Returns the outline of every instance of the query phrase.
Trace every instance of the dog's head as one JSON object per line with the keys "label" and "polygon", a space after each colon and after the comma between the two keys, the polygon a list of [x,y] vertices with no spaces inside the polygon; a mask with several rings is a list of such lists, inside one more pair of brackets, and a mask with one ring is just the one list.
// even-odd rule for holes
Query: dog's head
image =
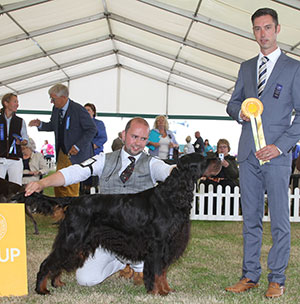
{"label": "dog's head", "polygon": [[210,154],[206,157],[203,156],[198,153],[190,153],[179,158],[177,166],[179,170],[188,169],[192,174],[194,179],[196,180],[203,176],[207,177],[216,175],[220,172],[222,167],[221,164],[220,160],[217,158],[216,154]]}

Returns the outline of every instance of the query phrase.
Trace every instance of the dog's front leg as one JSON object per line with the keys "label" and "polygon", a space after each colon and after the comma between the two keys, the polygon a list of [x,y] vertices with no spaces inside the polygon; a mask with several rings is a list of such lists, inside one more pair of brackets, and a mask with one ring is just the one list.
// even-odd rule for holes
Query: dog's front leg
{"label": "dog's front leg", "polygon": [[160,295],[164,296],[168,294],[171,290],[166,280],[166,270],[163,270],[163,260],[164,248],[163,244],[160,242],[153,244],[150,248],[152,249],[146,258],[144,264],[144,279],[145,285],[147,292],[156,295]]}
{"label": "dog's front leg", "polygon": [[164,296],[168,295],[169,292],[172,291],[167,282],[164,274],[159,275],[155,274],[155,276],[153,288],[150,292],[149,290],[148,293],[150,293],[154,295],[159,295]]}
{"label": "dog's front leg", "polygon": [[33,223],[34,227],[34,234],[38,235],[39,233],[36,221],[35,220],[30,209],[30,207],[25,205],[25,212],[29,218],[30,218]]}
{"label": "dog's front leg", "polygon": [[163,291],[167,293],[172,292],[176,291],[175,290],[171,288],[170,287],[167,281],[167,269],[165,269],[164,271],[163,269],[162,281],[161,279],[162,286],[163,287],[161,287]]}
{"label": "dog's front leg", "polygon": [[47,286],[48,278],[51,277],[51,272],[49,268],[49,265],[51,265],[51,260],[53,263],[53,253],[51,253],[42,263],[40,266],[39,273],[38,271],[36,285],[35,291],[39,294],[44,295],[51,293],[50,292],[47,288]]}
{"label": "dog's front leg", "polygon": [[36,287],[35,290],[38,294],[45,295],[50,293],[50,292],[47,288],[47,283],[49,275],[49,271],[45,271],[45,270],[43,266],[47,260],[47,259],[41,264],[40,269],[37,275]]}

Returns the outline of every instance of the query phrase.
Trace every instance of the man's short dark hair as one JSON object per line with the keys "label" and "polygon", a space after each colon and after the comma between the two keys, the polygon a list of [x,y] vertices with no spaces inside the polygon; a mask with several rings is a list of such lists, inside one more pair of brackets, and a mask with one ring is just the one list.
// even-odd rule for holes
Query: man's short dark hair
{"label": "man's short dark hair", "polygon": [[278,20],[278,15],[276,11],[270,8],[260,8],[253,14],[251,18],[252,24],[254,24],[254,20],[259,17],[267,15],[270,15],[272,18],[275,24],[275,27],[277,27],[279,23]]}

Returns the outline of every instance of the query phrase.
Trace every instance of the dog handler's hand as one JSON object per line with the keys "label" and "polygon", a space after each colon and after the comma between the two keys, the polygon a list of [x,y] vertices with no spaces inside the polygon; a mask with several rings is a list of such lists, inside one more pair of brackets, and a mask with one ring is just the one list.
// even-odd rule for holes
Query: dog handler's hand
{"label": "dog handler's hand", "polygon": [[29,196],[33,193],[35,192],[39,192],[43,190],[43,188],[40,184],[40,182],[31,182],[28,184],[27,185],[25,189],[25,196]]}
{"label": "dog handler's hand", "polygon": [[53,174],[48,176],[49,177],[44,178],[37,182],[32,182],[27,185],[25,189],[25,196],[29,196],[30,195],[34,192],[39,192],[44,189],[44,188],[53,186],[54,187],[62,186],[65,184],[65,180],[63,174],[59,171],[58,171]]}

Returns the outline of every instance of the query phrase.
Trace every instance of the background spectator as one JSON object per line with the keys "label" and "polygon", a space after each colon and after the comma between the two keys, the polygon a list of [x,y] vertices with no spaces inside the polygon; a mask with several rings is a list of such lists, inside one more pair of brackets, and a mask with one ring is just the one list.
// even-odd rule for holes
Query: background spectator
{"label": "background spectator", "polygon": [[213,152],[213,148],[209,143],[208,139],[205,139],[204,144],[204,156],[207,156],[207,152]]}
{"label": "background spectator", "polygon": [[114,151],[118,150],[122,148],[124,144],[122,140],[122,132],[119,132],[118,135],[118,137],[114,139],[111,147],[112,151]]}
{"label": "background spectator", "polygon": [[296,166],[296,162],[298,157],[300,153],[299,154],[300,150],[300,142],[298,142],[294,147],[292,150],[292,174],[294,171]]}
{"label": "background spectator", "polygon": [[169,126],[168,121],[166,117],[162,115],[155,117],[154,128],[154,130],[160,134],[160,138],[159,142],[155,142],[149,141],[148,144],[154,147],[154,150],[149,149],[149,154],[152,156],[157,156],[161,159],[166,160],[170,160],[169,163],[175,163],[178,157],[178,150],[179,146],[172,131],[169,130]]}
{"label": "background spectator", "polygon": [[86,110],[87,110],[95,124],[97,128],[97,133],[93,139],[92,141],[95,155],[100,153],[101,152],[105,151],[104,150],[103,146],[107,140],[107,138],[106,129],[104,124],[103,121],[96,119],[96,108],[94,104],[90,103],[86,103],[84,106]]}
{"label": "background spectator", "polygon": [[49,144],[47,139],[46,141],[45,139],[44,144],[41,149],[41,152],[46,160],[49,160],[54,157],[54,147],[50,144]]}
{"label": "background spectator", "polygon": [[237,162],[234,156],[229,155],[230,150],[230,146],[229,142],[225,139],[220,139],[217,144],[217,154],[220,159],[222,164],[222,168],[219,174],[215,176],[207,178],[201,178],[201,183],[209,184],[213,184],[215,187],[219,185],[223,187],[229,185],[233,189],[234,187],[239,185],[239,171],[238,167]]}
{"label": "background spectator", "polygon": [[23,173],[22,184],[25,185],[33,181],[38,181],[41,177],[49,172],[49,168],[48,167],[45,159],[42,154],[34,150],[36,149],[36,148],[34,140],[30,137],[26,145],[21,145],[23,157]]}
{"label": "background spectator", "polygon": [[195,142],[193,145],[194,145],[195,152],[199,153],[203,155],[204,153],[204,143],[199,131],[196,131],[195,134],[196,141]]}
{"label": "background spectator", "polygon": [[22,176],[23,168],[22,157],[21,144],[26,144],[28,139],[26,125],[23,119],[15,115],[19,105],[17,95],[12,93],[8,93],[3,96],[1,102],[3,107],[0,112],[0,177],[5,179],[8,174],[8,180],[17,184],[22,185]]}
{"label": "background spectator", "polygon": [[[96,113],[96,108],[94,104],[90,103],[86,103],[84,106],[86,110],[87,110],[95,124],[97,128],[97,133],[93,139],[92,142],[94,150],[94,155],[96,155],[100,153],[104,150],[103,146],[107,139],[106,129],[104,123],[100,120],[95,119]],[[85,194],[90,194],[91,191],[91,187],[95,187],[95,190],[97,194],[98,192],[98,188],[99,180],[98,176],[90,176],[89,178],[84,181],[80,182],[80,189],[79,191],[80,195]]]}
{"label": "background spectator", "polygon": [[186,139],[186,143],[183,150],[184,154],[187,154],[195,152],[194,147],[191,143],[191,136],[187,136]]}

